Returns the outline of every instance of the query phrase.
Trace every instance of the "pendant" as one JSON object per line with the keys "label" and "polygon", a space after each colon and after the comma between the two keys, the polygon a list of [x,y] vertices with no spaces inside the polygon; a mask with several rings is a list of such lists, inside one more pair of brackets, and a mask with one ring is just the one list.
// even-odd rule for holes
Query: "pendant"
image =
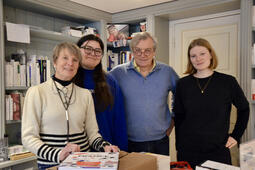
{"label": "pendant", "polygon": [[202,95],[204,92],[202,89],[201,91]]}

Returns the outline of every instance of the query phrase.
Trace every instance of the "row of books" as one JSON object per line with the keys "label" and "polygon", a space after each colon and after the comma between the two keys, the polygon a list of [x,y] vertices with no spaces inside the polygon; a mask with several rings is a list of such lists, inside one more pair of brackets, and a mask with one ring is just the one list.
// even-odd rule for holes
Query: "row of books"
{"label": "row of books", "polygon": [[7,87],[19,86],[22,87],[28,87],[36,85],[41,83],[49,79],[51,75],[51,63],[50,61],[47,57],[32,55],[28,58],[28,60],[26,64],[22,64],[20,61],[16,61],[12,59],[8,62],[6,62],[5,69],[6,88]]}
{"label": "row of books", "polygon": [[107,42],[107,46],[116,48],[119,47],[124,47],[128,46],[128,39],[122,39],[118,40],[115,40],[111,42]]}
{"label": "row of books", "polygon": [[6,95],[5,96],[6,103],[5,101],[6,109],[6,120],[21,120],[22,110],[24,102],[24,97],[25,97],[24,93],[16,92],[11,93]]}
{"label": "row of books", "polygon": [[131,61],[132,57],[131,52],[129,51],[121,51],[118,53],[114,53],[110,50],[108,50],[108,51],[107,55],[108,53],[107,70],[109,71],[114,67],[120,64],[126,63],[130,61]]}

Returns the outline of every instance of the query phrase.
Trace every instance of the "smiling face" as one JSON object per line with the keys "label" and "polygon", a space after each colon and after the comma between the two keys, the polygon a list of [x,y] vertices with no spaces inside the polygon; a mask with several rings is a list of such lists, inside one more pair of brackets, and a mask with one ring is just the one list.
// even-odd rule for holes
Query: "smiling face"
{"label": "smiling face", "polygon": [[152,67],[153,65],[153,58],[155,55],[154,44],[152,39],[150,38],[148,38],[144,40],[140,40],[138,44],[134,47],[133,51],[133,55],[136,63],[139,67]]}
{"label": "smiling face", "polygon": [[210,53],[206,47],[200,46],[194,46],[190,51],[190,60],[193,66],[197,71],[198,72],[209,70],[210,70],[209,65],[210,67],[212,57]]}
{"label": "smiling face", "polygon": [[79,61],[78,57],[70,53],[71,52],[67,49],[65,48],[60,51],[58,56],[54,62],[54,66],[56,71],[55,76],[57,78],[64,81],[69,81],[76,75],[79,65]]}
{"label": "smiling face", "polygon": [[102,53],[103,53],[101,48],[99,42],[92,40],[88,40],[83,43],[80,48],[82,56],[82,60],[81,65],[83,68],[93,70],[100,62],[102,58]]}

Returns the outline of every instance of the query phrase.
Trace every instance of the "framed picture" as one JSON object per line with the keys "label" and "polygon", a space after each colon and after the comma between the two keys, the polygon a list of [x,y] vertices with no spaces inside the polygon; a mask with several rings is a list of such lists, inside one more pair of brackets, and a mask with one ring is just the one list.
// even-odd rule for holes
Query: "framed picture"
{"label": "framed picture", "polygon": [[127,40],[129,36],[129,25],[127,24],[107,24],[107,41],[109,42],[113,42],[121,40],[124,41],[122,40]]}

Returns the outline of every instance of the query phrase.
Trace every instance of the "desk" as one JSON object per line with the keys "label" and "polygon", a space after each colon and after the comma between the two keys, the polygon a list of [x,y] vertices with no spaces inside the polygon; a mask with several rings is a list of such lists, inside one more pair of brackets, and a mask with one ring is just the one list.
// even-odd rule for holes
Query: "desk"
{"label": "desk", "polygon": [[[161,155],[157,154],[149,153],[143,153],[141,154],[149,155],[153,156],[157,158],[157,170],[170,170],[170,156]],[[55,167],[49,168],[46,170],[56,170],[58,169],[56,165]],[[155,161],[155,158],[154,159]],[[155,167],[156,169],[156,166]]]}

